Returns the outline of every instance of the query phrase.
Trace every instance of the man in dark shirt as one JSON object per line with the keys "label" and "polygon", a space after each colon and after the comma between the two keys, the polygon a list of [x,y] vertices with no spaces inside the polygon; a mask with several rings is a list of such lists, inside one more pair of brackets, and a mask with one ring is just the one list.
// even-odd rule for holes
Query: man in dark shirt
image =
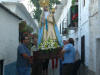
{"label": "man in dark shirt", "polygon": [[30,75],[31,71],[31,66],[32,60],[30,56],[31,56],[30,51],[27,47],[29,43],[29,39],[26,35],[25,37],[22,37],[21,42],[18,47],[17,58],[17,71],[18,75]]}

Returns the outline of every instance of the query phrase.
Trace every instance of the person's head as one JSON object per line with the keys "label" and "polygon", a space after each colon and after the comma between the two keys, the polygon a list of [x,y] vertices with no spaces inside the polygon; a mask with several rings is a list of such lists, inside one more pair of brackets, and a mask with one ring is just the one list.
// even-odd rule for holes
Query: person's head
{"label": "person's head", "polygon": [[66,40],[63,40],[64,46],[66,44]]}
{"label": "person's head", "polygon": [[70,41],[66,40],[65,44],[68,44],[69,42]]}
{"label": "person's head", "polygon": [[67,40],[63,40],[64,45],[68,44],[70,42]]}
{"label": "person's head", "polygon": [[74,41],[73,38],[69,38],[68,42],[74,45]]}
{"label": "person's head", "polygon": [[29,37],[27,36],[23,36],[21,39],[21,43],[25,44],[26,45],[30,44],[29,43]]}
{"label": "person's head", "polygon": [[44,11],[48,11],[48,6],[45,6],[44,9]]}

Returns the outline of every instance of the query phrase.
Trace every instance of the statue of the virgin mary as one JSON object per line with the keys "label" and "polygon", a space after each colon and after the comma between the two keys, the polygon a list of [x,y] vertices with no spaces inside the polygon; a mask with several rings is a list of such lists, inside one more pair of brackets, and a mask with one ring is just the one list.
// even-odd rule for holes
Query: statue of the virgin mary
{"label": "statue of the virgin mary", "polygon": [[[38,35],[38,48],[39,46],[41,50],[41,47],[40,46],[44,44],[44,42],[49,49],[52,44],[52,43],[56,42],[54,43],[62,47],[63,45],[62,39],[58,30],[57,26],[55,22],[54,15],[54,11],[50,10],[52,11],[49,10],[48,3],[50,1],[47,0],[47,1],[47,3],[45,3],[46,0],[44,0],[44,1],[43,3],[43,0],[42,0],[41,0],[41,4],[43,8],[42,15],[41,13],[40,25]],[[57,67],[58,63],[58,59],[53,59],[48,62],[52,64],[52,69],[48,69],[52,71],[52,73],[54,72],[53,71],[55,68],[58,69]],[[46,42],[50,41],[49,42],[51,41],[50,45]],[[50,75],[54,75],[52,74],[50,74]],[[55,65],[53,64],[56,63]],[[48,45],[50,46],[47,46]]]}
{"label": "statue of the virgin mary", "polygon": [[42,12],[40,23],[40,25],[38,37],[38,46],[42,43],[49,40],[57,41],[57,43],[61,46],[63,46],[62,38],[61,37],[56,24],[55,21],[54,16],[54,12],[50,11],[52,12],[49,12],[48,7],[49,6],[45,6]]}

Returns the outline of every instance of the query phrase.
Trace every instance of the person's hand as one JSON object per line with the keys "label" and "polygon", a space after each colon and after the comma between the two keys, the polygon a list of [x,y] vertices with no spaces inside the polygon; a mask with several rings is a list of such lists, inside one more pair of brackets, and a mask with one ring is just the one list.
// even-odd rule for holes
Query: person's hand
{"label": "person's hand", "polygon": [[32,63],[32,57],[30,57],[29,62],[31,65]]}
{"label": "person's hand", "polygon": [[59,58],[62,60],[64,60],[64,58],[62,54],[60,54]]}
{"label": "person's hand", "polygon": [[64,60],[63,54],[62,54],[60,50],[59,54],[59,58],[62,60]]}

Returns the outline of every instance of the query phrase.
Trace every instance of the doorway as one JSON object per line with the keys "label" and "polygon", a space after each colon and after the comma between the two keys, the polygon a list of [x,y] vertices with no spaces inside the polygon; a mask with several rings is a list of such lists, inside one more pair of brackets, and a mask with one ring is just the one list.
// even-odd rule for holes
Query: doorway
{"label": "doorway", "polygon": [[3,60],[0,60],[0,75],[3,75]]}
{"label": "doorway", "polygon": [[96,75],[100,75],[100,38],[99,38],[97,39],[96,40]]}
{"label": "doorway", "polygon": [[82,64],[86,65],[85,64],[85,36],[82,36],[81,39],[81,58]]}

